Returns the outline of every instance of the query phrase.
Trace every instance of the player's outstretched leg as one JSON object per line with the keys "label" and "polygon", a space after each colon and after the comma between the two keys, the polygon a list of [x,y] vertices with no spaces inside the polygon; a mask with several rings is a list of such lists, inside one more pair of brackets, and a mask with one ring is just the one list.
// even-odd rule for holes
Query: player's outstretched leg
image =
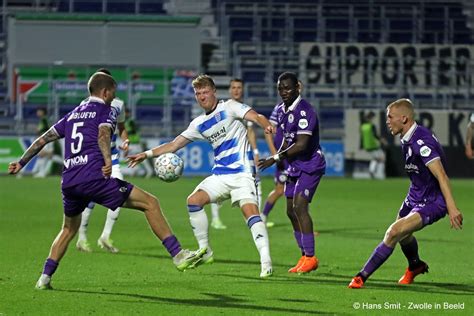
{"label": "player's outstretched leg", "polygon": [[87,239],[87,230],[88,226],[89,218],[96,203],[90,202],[88,206],[86,207],[82,213],[81,222],[78,233],[78,239],[76,245],[76,249],[80,251],[88,253],[92,252],[92,249]]}
{"label": "player's outstretched leg", "polygon": [[48,289],[52,289],[51,283],[51,279],[56,270],[58,266],[60,261],[64,255],[71,240],[73,239],[77,232],[81,222],[81,216],[80,214],[73,217],[64,216],[63,224],[62,229],[53,242],[50,251],[49,255],[45,263],[42,274],[36,284],[36,289],[44,290]]}
{"label": "player's outstretched leg", "polygon": [[182,249],[180,244],[176,237],[172,233],[171,229],[161,210],[159,203],[156,197],[135,186],[132,190],[127,200],[122,207],[137,209],[143,211],[148,222],[154,234],[161,240],[163,245],[170,254],[173,259],[173,262],[179,271],[183,271],[194,266],[201,260],[207,249],[200,249],[196,251],[190,251],[186,249]]}
{"label": "player's outstretched leg", "polygon": [[108,209],[106,221],[103,231],[100,237],[97,242],[99,247],[111,253],[118,253],[119,249],[114,246],[113,241],[110,237],[113,227],[118,218],[120,212],[120,208],[118,208],[115,210]]}
{"label": "player's outstretched leg", "polygon": [[370,275],[382,265],[388,258],[393,252],[394,248],[388,246],[382,241],[375,249],[362,269],[357,275],[353,278],[348,287],[356,289],[361,288]]}

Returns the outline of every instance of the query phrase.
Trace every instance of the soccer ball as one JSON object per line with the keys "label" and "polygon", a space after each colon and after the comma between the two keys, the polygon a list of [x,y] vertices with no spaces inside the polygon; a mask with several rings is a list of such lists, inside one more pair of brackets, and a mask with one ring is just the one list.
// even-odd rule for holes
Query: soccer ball
{"label": "soccer ball", "polygon": [[184,167],[184,162],[180,157],[173,153],[167,153],[157,157],[154,164],[154,168],[157,175],[160,179],[166,182],[174,182],[182,175]]}

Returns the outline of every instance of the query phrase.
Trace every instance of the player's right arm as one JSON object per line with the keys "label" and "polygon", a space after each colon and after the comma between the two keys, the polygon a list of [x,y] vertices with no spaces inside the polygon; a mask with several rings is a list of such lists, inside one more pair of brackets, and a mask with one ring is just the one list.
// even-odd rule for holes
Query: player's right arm
{"label": "player's right arm", "polygon": [[178,135],[173,141],[166,143],[160,145],[144,152],[134,155],[127,157],[128,166],[133,168],[139,163],[148,158],[156,157],[166,153],[173,152],[173,153],[190,143],[192,141],[181,135]]}
{"label": "player's right arm", "polygon": [[15,174],[19,172],[32,158],[40,152],[45,145],[60,138],[60,137],[55,130],[53,126],[51,128],[33,142],[28,149],[24,152],[19,161],[11,162],[9,165],[8,170],[9,174]]}

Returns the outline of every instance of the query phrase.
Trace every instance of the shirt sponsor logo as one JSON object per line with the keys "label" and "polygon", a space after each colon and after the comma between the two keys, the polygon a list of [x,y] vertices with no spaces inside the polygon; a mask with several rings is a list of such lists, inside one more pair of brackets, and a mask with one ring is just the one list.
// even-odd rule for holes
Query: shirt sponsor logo
{"label": "shirt sponsor logo", "polygon": [[216,132],[211,135],[206,137],[207,138],[209,142],[213,143],[226,136],[226,131],[225,127],[223,127],[218,131]]}
{"label": "shirt sponsor logo", "polygon": [[410,163],[409,164],[405,164],[405,169],[409,174],[409,172],[413,172],[418,173],[419,171],[418,166],[414,165],[416,164]]}
{"label": "shirt sponsor logo", "polygon": [[431,149],[429,147],[425,146],[424,146],[420,148],[420,155],[423,157],[428,157],[431,153]]}
{"label": "shirt sponsor logo", "polygon": [[300,119],[298,123],[298,126],[302,129],[304,129],[308,127],[308,123],[307,119]]}
{"label": "shirt sponsor logo", "polygon": [[73,119],[92,119],[96,117],[96,112],[74,112],[68,117],[67,121],[69,121]]}
{"label": "shirt sponsor logo", "polygon": [[70,167],[74,167],[80,165],[84,165],[88,163],[88,155],[83,155],[79,156],[75,156],[77,157],[70,158],[64,161],[64,165],[67,170]]}

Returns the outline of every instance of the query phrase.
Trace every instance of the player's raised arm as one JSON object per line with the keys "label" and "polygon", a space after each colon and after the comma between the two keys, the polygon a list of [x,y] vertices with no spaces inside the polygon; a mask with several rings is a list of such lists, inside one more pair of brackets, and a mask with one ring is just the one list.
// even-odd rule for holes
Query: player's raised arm
{"label": "player's raised arm", "polygon": [[185,136],[178,135],[173,141],[166,143],[160,145],[144,152],[127,157],[128,166],[132,168],[144,160],[148,158],[152,158],[167,153],[171,152],[173,153],[190,143],[191,141],[184,137]]}
{"label": "player's raised arm", "polygon": [[435,159],[427,165],[428,168],[438,181],[441,191],[446,202],[447,209],[448,213],[450,219],[451,227],[457,229],[462,229],[463,217],[456,205],[452,194],[449,179],[440,160],[441,159]]}
{"label": "player's raised arm", "polygon": [[52,127],[33,142],[28,149],[24,152],[19,161],[11,162],[9,165],[8,170],[9,174],[15,174],[19,172],[30,160],[40,152],[45,145],[60,138],[53,127]]}

